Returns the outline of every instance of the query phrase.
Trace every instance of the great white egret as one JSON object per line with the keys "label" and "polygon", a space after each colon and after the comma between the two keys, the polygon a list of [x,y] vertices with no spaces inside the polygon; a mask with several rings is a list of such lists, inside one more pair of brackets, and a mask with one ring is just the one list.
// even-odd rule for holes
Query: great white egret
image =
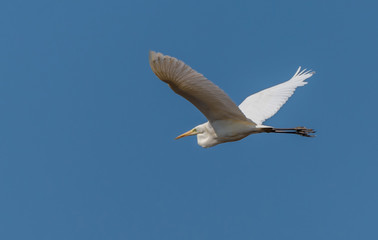
{"label": "great white egret", "polygon": [[288,128],[276,128],[269,126],[261,125],[264,121],[274,115],[286,102],[290,96],[292,96],[296,88],[308,83],[304,81],[312,76],[315,72],[303,70],[299,67],[297,71],[291,79],[285,82],[259,92],[248,97],[237,107],[235,103],[229,98],[227,94],[201,74],[197,72],[183,62],[175,58],[152,51],[150,51],[149,56],[150,65],[156,76],[169,85],[173,91],[188,100],[202,112],[209,121],[199,125],[187,132],[178,136],[176,139],[192,135],[197,135],[197,140],[199,145],[205,148],[211,147],[221,143],[240,140],[251,134],[262,133],[282,133],[295,134],[307,137],[312,137],[315,131],[304,127]]}

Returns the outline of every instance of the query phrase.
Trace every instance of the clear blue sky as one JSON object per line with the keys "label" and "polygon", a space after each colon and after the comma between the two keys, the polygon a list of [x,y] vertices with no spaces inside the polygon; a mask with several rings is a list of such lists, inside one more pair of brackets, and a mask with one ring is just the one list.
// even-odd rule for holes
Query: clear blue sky
{"label": "clear blue sky", "polygon": [[[343,239],[378,239],[378,175],[377,106],[378,18],[376,1],[175,1],[40,1],[15,1],[2,1],[0,8],[0,239],[64,240],[69,239],[196,240],[215,239],[287,239],[294,240]],[[278,127],[306,126],[319,130],[315,139],[284,135],[263,134],[251,136],[239,142],[223,144],[210,149],[198,147],[195,136],[176,141],[174,137],[205,121],[201,113],[185,100],[176,95],[151,72],[148,62],[148,50],[158,51],[180,58],[225,90],[237,104],[253,93],[289,79],[300,65],[317,71],[305,87],[300,88],[282,109],[265,123]]]}

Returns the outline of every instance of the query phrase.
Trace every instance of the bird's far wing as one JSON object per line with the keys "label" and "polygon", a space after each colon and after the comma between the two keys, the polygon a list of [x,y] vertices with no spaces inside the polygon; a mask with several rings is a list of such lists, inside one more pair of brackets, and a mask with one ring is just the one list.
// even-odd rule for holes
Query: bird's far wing
{"label": "bird's far wing", "polygon": [[263,123],[267,119],[273,116],[286,102],[293,94],[296,88],[300,86],[303,86],[308,83],[304,81],[311,77],[315,72],[302,70],[300,66],[297,71],[291,79],[285,82],[264,90],[263,90],[248,97],[238,106],[246,116],[248,118],[254,122],[259,125]]}
{"label": "bird's far wing", "polygon": [[185,98],[198,108],[206,117],[210,122],[228,119],[241,120],[246,121],[247,119],[240,109],[237,106],[227,95],[227,94],[201,74],[197,72],[183,62],[173,57],[150,51],[149,56],[149,60],[152,70],[161,80],[165,82],[171,87],[173,91]]}

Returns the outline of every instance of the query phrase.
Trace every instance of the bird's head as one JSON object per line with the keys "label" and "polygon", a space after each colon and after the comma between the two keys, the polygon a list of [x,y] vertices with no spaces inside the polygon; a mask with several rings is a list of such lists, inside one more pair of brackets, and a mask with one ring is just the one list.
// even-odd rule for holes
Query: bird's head
{"label": "bird's head", "polygon": [[187,136],[196,135],[200,133],[197,129],[196,127],[180,135],[175,138],[176,140]]}
{"label": "bird's head", "polygon": [[176,136],[176,140],[187,136],[198,135],[198,136],[204,134],[206,134],[208,132],[208,128],[206,126],[207,123],[199,125],[192,129],[182,134],[177,137]]}
{"label": "bird's head", "polygon": [[188,136],[197,135],[197,141],[199,145],[206,148],[206,147],[210,147],[220,143],[220,142],[217,141],[216,135],[211,125],[208,122],[197,126],[189,131],[178,136],[178,137],[175,138],[178,139]]}

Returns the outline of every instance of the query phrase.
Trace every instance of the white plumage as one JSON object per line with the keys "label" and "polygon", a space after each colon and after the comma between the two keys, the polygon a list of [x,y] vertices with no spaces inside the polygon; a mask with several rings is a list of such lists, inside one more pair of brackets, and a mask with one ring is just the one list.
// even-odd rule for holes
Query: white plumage
{"label": "white plumage", "polygon": [[291,79],[285,82],[261,91],[250,96],[245,99],[239,106],[242,112],[250,119],[258,125],[262,124],[265,120],[275,115],[278,111],[287,101],[293,94],[296,88],[308,84],[304,81],[311,77],[314,73],[305,69],[301,71],[301,67],[299,67],[297,71]]}
{"label": "white plumage", "polygon": [[261,125],[266,120],[274,115],[283,105],[294,92],[297,87],[307,84],[306,80],[314,74],[313,72],[299,69],[290,80],[247,97],[238,107],[228,96],[225,92],[215,85],[201,74],[197,72],[181,61],[173,57],[150,51],[149,58],[151,69],[161,80],[165,82],[171,87],[173,91],[185,98],[198,108],[207,117],[208,121],[177,137],[176,139],[191,135],[197,135],[198,144],[203,147],[211,147],[221,143],[239,140],[251,134],[264,132],[287,133],[296,134],[309,137],[314,130],[302,127],[282,129]]}

